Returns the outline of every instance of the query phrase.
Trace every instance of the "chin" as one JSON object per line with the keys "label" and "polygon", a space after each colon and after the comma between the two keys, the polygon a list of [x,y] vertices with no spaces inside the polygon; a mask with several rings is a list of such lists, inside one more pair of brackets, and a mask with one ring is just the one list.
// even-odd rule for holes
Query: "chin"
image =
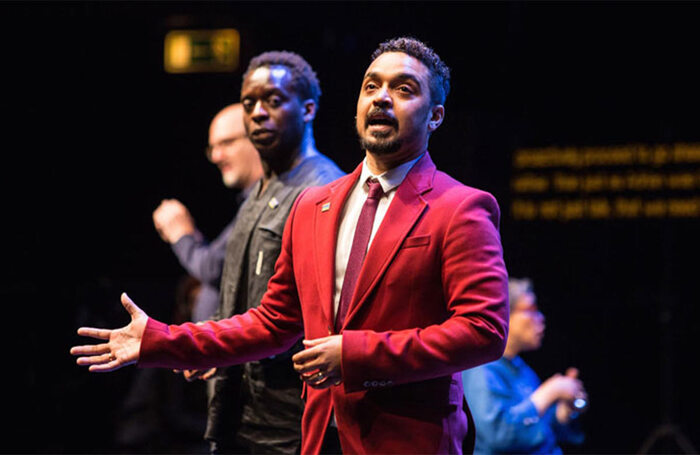
{"label": "chin", "polygon": [[390,155],[396,152],[401,148],[402,142],[396,139],[390,140],[374,139],[376,140],[367,139],[363,138],[360,140],[362,148],[366,150],[375,155],[383,156],[384,155]]}
{"label": "chin", "polygon": [[228,188],[235,188],[237,185],[239,180],[237,176],[233,175],[223,175],[222,178],[223,184]]}

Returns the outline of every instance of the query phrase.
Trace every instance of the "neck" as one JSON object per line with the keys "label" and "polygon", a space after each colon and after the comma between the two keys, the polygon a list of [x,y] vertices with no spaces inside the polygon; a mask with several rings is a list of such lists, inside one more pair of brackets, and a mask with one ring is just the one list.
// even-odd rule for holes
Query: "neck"
{"label": "neck", "polygon": [[371,173],[375,175],[379,175],[387,171],[397,167],[420,156],[426,149],[421,149],[408,154],[376,155],[367,150],[366,151],[367,165]]}
{"label": "neck", "polygon": [[520,348],[513,343],[512,343],[510,339],[507,342],[503,355],[503,357],[504,357],[510,360],[517,356],[520,352]]}
{"label": "neck", "polygon": [[280,175],[294,168],[304,160],[315,155],[320,154],[316,148],[311,125],[307,124],[300,144],[290,154],[280,153],[285,157],[273,160],[262,160],[262,167],[263,171],[261,192],[265,190],[269,182],[272,178]]}

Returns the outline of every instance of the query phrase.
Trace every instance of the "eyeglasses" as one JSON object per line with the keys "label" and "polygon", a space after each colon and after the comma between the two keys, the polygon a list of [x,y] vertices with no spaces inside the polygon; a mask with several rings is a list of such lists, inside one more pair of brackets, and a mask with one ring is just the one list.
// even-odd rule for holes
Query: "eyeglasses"
{"label": "eyeglasses", "polygon": [[217,147],[223,147],[227,148],[233,145],[239,138],[237,137],[227,138],[223,139],[212,145],[207,146],[205,149],[205,154],[207,158],[211,161],[213,152]]}

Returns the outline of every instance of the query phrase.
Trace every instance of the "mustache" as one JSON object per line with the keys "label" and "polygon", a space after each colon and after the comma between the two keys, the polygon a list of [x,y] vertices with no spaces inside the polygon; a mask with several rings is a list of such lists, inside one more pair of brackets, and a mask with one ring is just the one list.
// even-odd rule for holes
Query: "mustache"
{"label": "mustache", "polygon": [[391,115],[381,108],[377,107],[374,107],[367,113],[365,121],[365,125],[369,127],[369,122],[375,117],[380,116],[381,120],[385,121],[395,127],[398,127],[398,121]]}

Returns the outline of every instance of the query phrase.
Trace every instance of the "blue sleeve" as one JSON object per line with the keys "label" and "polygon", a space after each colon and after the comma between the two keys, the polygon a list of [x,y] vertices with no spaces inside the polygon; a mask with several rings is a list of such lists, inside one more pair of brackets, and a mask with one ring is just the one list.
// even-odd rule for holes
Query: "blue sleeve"
{"label": "blue sleeve", "polygon": [[572,419],[569,423],[565,425],[561,424],[554,418],[553,426],[558,442],[577,445],[583,443],[585,438],[585,435],[581,426],[579,419],[577,418]]}
{"label": "blue sleeve", "polygon": [[503,452],[536,452],[543,447],[555,444],[553,432],[547,420],[540,417],[529,396],[521,396],[513,385],[508,383],[503,375],[499,375],[491,368],[492,363],[462,372],[466,398],[474,417],[477,435],[477,445],[482,444],[489,446],[484,451]]}
{"label": "blue sleeve", "polygon": [[235,222],[235,218],[219,235],[213,242],[207,243],[206,239],[197,231],[194,235],[185,235],[172,245],[172,248],[179,261],[189,274],[193,276],[205,284],[218,288],[222,274],[224,260],[227,240]]}

